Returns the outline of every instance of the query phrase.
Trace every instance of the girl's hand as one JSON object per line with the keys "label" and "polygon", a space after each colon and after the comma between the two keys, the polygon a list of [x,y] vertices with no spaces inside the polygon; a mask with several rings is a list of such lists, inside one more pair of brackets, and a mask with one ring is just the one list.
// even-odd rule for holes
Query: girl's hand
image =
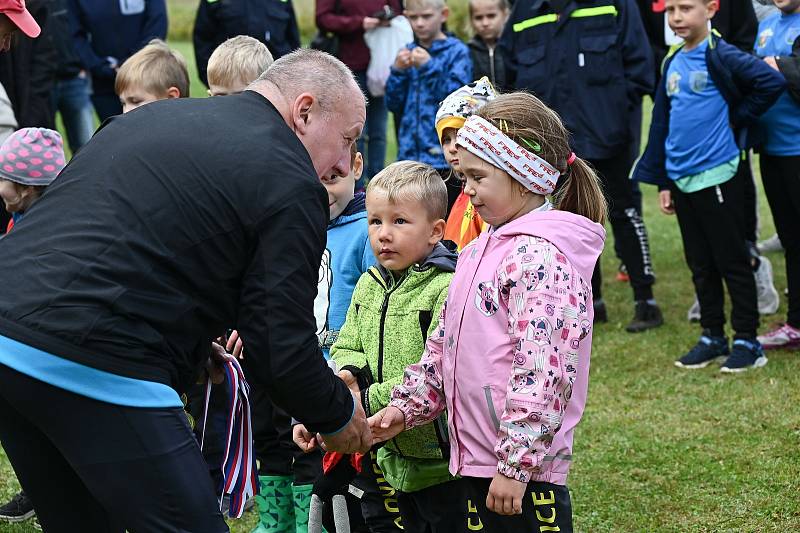
{"label": "girl's hand", "polygon": [[368,422],[373,435],[373,443],[384,442],[396,436],[405,429],[405,416],[401,410],[392,406],[388,406],[369,418]]}
{"label": "girl's hand", "polygon": [[526,490],[527,484],[505,476],[496,472],[490,486],[486,501],[486,506],[489,510],[497,513],[501,515],[513,515],[522,513],[522,500]]}
{"label": "girl's hand", "polygon": [[659,192],[659,203],[660,209],[664,214],[671,215],[675,214],[675,211],[670,190],[663,190]]}
{"label": "girl's hand", "polygon": [[313,451],[317,446],[317,440],[316,435],[306,430],[305,426],[301,424],[297,424],[292,428],[293,436],[293,440],[298,447],[305,453]]}

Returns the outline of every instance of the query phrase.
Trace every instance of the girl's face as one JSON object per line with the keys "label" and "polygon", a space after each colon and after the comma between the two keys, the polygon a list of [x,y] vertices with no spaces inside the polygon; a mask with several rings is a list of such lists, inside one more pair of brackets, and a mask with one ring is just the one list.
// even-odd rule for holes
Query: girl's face
{"label": "girl's face", "polygon": [[496,227],[516,219],[538,207],[544,203],[544,197],[526,190],[506,172],[486,162],[463,148],[459,147],[458,152],[460,163],[460,169],[465,181],[464,191],[470,198],[473,205],[483,220],[492,226]]}
{"label": "girl's face", "polygon": [[456,146],[456,138],[458,129],[454,128],[445,128],[442,134],[442,147],[445,159],[452,169],[456,172],[460,172],[459,165],[458,150]]}
{"label": "girl's face", "polygon": [[10,213],[24,212],[40,194],[34,187],[26,186],[22,186],[8,180],[0,179],[0,196],[4,202],[6,211]]}

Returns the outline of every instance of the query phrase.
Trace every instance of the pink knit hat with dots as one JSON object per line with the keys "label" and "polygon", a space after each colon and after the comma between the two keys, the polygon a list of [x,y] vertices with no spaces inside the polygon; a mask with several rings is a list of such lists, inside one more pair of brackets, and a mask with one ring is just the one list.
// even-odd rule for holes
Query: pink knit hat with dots
{"label": "pink knit hat with dots", "polygon": [[23,128],[11,134],[0,147],[0,178],[28,186],[49,186],[64,167],[65,161],[62,138],[58,132],[43,128]]}

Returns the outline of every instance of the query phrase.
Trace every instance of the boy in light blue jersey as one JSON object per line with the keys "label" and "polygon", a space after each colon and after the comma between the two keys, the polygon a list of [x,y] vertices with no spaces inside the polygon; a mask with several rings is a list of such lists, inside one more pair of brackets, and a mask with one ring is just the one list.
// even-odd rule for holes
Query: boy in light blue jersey
{"label": "boy in light blue jersey", "polygon": [[[664,74],[656,92],[648,146],[634,171],[634,179],[659,184],[661,210],[668,214],[677,214],[687,263],[690,268],[701,311],[702,336],[695,346],[674,363],[681,368],[703,368],[713,361],[725,358],[722,372],[737,372],[767,364],[761,346],[756,339],[759,317],[755,284],[745,239],[741,205],[744,201],[742,180],[733,178],[745,167],[740,164],[740,151],[749,148],[747,129],[773,104],[786,85],[783,79],[763,62],[737,49],[709,31],[708,22],[717,10],[717,0],[665,0],[669,26],[685,41],[665,59]],[[731,324],[735,334],[731,351],[725,333],[723,280],[727,286],[732,303]]]}
{"label": "boy in light blue jersey", "polygon": [[755,52],[771,67],[784,75],[789,85],[789,91],[783,93],[771,108],[763,114],[759,122],[763,142],[760,148],[760,165],[763,182],[779,238],[785,250],[789,305],[786,323],[777,327],[758,338],[765,348],[788,348],[800,346],[800,226],[797,222],[800,218],[800,100],[800,60],[797,55],[800,45],[800,0],[773,0],[779,11],[761,22],[755,45]]}

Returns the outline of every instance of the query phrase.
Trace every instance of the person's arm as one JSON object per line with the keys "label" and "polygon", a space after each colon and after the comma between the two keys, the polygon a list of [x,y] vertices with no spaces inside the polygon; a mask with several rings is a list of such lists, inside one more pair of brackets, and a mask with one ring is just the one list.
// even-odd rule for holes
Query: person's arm
{"label": "person's arm", "polygon": [[361,15],[350,15],[339,12],[337,13],[335,9],[338,0],[316,0],[315,16],[316,24],[321,31],[330,32],[338,34],[363,33],[363,21],[365,17]]}
{"label": "person's arm", "polygon": [[786,87],[786,81],[782,75],[771,67],[764,61],[754,56],[735,49],[729,46],[721,57],[725,64],[731,71],[734,82],[744,96],[741,102],[731,108],[730,115],[733,128],[737,129],[753,125],[761,115],[769,109],[780,96]]}
{"label": "person's arm", "polygon": [[647,94],[652,94],[655,86],[655,76],[652,50],[637,7],[633,0],[619,0],[620,11],[618,15],[622,45],[623,70],[626,82],[626,91],[631,108],[641,102],[642,97]]}
{"label": "person's arm", "polygon": [[[499,419],[499,428],[495,451],[498,460],[497,470],[500,474],[524,483],[540,470],[554,435],[560,430],[564,414],[570,399],[569,389],[577,375],[579,365],[588,363],[577,356],[577,348],[570,346],[563,333],[570,339],[585,337],[574,315],[577,310],[566,305],[571,296],[578,298],[577,289],[572,289],[573,294],[562,294],[541,284],[531,290],[522,259],[524,255],[518,248],[503,260],[498,272],[498,285],[508,305],[509,331],[513,331],[511,340],[515,350],[506,393],[505,407]],[[579,287],[579,275],[568,262],[560,263],[561,272],[556,271],[556,254],[560,254],[555,247],[547,243],[553,260],[541,279],[553,279],[558,275],[564,280],[570,279],[573,287]],[[526,333],[530,327],[535,328],[535,342]],[[520,331],[518,325],[524,322],[530,325]],[[519,309],[513,302],[528,302]]]}
{"label": "person's arm", "polygon": [[145,46],[151,40],[155,38],[165,40],[168,28],[168,21],[165,0],[146,0],[144,16],[140,36],[141,36],[139,49]]}
{"label": "person's arm", "polygon": [[724,5],[724,9],[730,10],[729,16],[730,24],[727,33],[722,35],[723,39],[745,52],[751,52],[757,37],[758,27],[758,20],[751,0],[728,0]]}
{"label": "person's arm", "polygon": [[390,71],[390,75],[387,80],[385,91],[385,102],[388,110],[394,113],[403,113],[405,110],[405,105],[408,94],[409,86],[409,69],[399,69],[392,65]]}
{"label": "person's arm", "polygon": [[418,68],[425,92],[433,97],[438,103],[458,88],[473,81],[472,71],[472,62],[469,51],[465,45],[457,46],[457,51],[450,57],[446,58],[442,56],[432,58],[425,64]]}
{"label": "person's arm", "polygon": [[193,32],[193,44],[198,75],[203,84],[208,87],[207,74],[207,66],[210,56],[218,45],[221,44],[220,37],[224,33],[215,15],[214,8],[208,0],[200,0],[196,16]]}
{"label": "person's arm", "polygon": [[242,281],[239,316],[236,325],[247,348],[246,371],[249,378],[260,381],[269,391],[272,401],[315,433],[332,434],[347,426],[355,410],[353,398],[345,384],[330,371],[318,346],[313,306],[316,295],[319,267],[326,240],[327,213],[322,192],[307,186],[302,190],[293,191],[291,199],[260,223],[252,247],[254,251]]}
{"label": "person's arm", "polygon": [[[367,416],[371,416],[387,406],[391,402],[393,389],[403,383],[404,376],[400,375],[393,378],[385,379],[383,383],[374,383],[361,395],[367,400],[363,403]],[[440,292],[432,312],[432,316],[439,316],[444,305],[447,295],[447,287]],[[435,322],[432,322],[427,332],[427,336],[430,337],[434,335],[438,326]]]}
{"label": "person's arm", "polygon": [[446,300],[441,309],[438,322],[434,331],[427,340],[424,352],[419,362],[406,367],[402,381],[392,389],[390,405],[400,410],[405,420],[405,428],[409,429],[430,422],[439,416],[446,407],[441,360],[443,352],[445,329]]}
{"label": "person's arm", "polygon": [[83,11],[78,0],[68,0],[68,16],[73,45],[83,67],[90,71],[94,76],[110,78],[114,76],[115,73],[106,60],[95,53],[91,45],[90,35]]}
{"label": "person's arm", "polygon": [[776,58],[776,62],[781,73],[784,77],[787,83],[787,89],[790,95],[800,104],[800,36],[794,42],[791,55],[787,56],[780,56]]}

